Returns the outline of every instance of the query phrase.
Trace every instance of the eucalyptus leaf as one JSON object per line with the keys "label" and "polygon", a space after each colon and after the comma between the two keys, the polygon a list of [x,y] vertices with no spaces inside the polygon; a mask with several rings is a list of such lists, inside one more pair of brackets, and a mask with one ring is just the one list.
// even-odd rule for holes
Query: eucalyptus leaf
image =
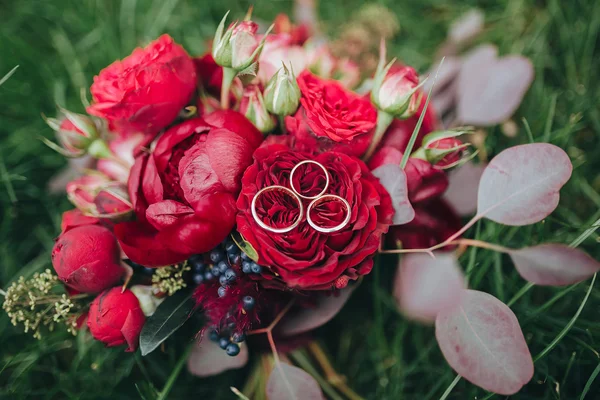
{"label": "eucalyptus leaf", "polygon": [[162,303],[157,308],[154,314],[147,319],[140,335],[140,349],[143,357],[153,351],[165,340],[185,323],[191,316],[195,310],[196,304],[192,296],[192,291],[188,290],[182,290],[169,297]]}

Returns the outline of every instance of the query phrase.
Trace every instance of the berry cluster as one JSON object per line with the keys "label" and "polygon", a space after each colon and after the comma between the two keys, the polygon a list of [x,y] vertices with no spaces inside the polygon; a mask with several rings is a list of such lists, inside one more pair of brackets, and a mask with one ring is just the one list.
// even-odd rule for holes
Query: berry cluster
{"label": "berry cluster", "polygon": [[246,338],[245,333],[236,332],[232,331],[235,329],[235,324],[233,324],[233,328],[227,333],[222,331],[221,334],[214,329],[210,331],[209,335],[209,339],[214,342],[218,343],[219,347],[225,350],[229,356],[237,356],[240,351],[240,343],[244,342]]}

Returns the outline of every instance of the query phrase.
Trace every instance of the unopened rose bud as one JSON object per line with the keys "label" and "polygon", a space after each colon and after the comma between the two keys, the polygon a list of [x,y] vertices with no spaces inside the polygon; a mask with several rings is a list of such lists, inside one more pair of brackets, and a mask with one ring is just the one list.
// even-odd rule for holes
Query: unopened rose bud
{"label": "unopened rose bud", "polygon": [[326,44],[312,45],[307,46],[307,50],[309,59],[309,70],[320,77],[330,79],[333,75],[334,70],[336,67],[336,60],[329,48]]}
{"label": "unopened rose bud", "polygon": [[97,293],[118,283],[122,276],[124,271],[120,263],[120,249],[115,236],[108,228],[97,225],[83,225],[71,229],[60,235],[52,251],[52,264],[60,280],[70,287],[84,293]]}
{"label": "unopened rose bud", "polygon": [[63,155],[69,157],[81,157],[87,153],[93,143],[100,140],[96,124],[89,116],[73,113],[63,109],[64,118],[60,120],[52,118],[46,118],[45,121],[55,131],[60,147],[49,141],[45,141],[49,146]]}
{"label": "unopened rose bud", "polygon": [[284,65],[271,79],[266,86],[265,93],[265,99],[267,110],[272,113],[279,116],[286,116],[294,114],[299,106],[299,102],[301,95],[300,90],[293,72]]}
{"label": "unopened rose bud", "polygon": [[344,87],[351,89],[358,85],[360,81],[360,69],[358,65],[354,62],[348,59],[345,59],[338,61],[336,68],[333,75],[333,79],[340,81]]}
{"label": "unopened rose bud", "polygon": [[453,130],[433,132],[425,136],[423,140],[422,147],[413,153],[413,156],[427,161],[438,168],[445,169],[453,167],[471,158],[475,154],[469,154],[468,149],[471,145],[470,143],[464,143],[456,137],[472,132],[468,129],[466,130]]}
{"label": "unopened rose bud", "polygon": [[228,12],[219,25],[216,32],[213,44],[212,55],[216,63],[221,66],[226,68],[230,68],[238,72],[241,72],[249,68],[255,63],[262,50],[267,35],[265,34],[261,41],[257,34],[258,26],[255,22],[248,20],[243,21],[240,23],[234,22],[224,31],[224,27]]}
{"label": "unopened rose bud", "polygon": [[85,215],[100,218],[110,219],[114,221],[121,221],[127,217],[132,211],[132,206],[125,185],[119,182],[112,181],[106,176],[100,173],[94,173],[82,177],[68,183],[66,187],[67,195],[70,201]]}
{"label": "unopened rose bud", "polygon": [[379,68],[375,75],[373,89],[371,92],[371,99],[378,109],[396,117],[404,119],[410,117],[416,113],[420,100],[418,93],[419,83],[419,78],[416,72],[413,68],[408,66],[392,67],[393,60],[388,66],[382,69]]}
{"label": "unopened rose bud", "polygon": [[262,94],[258,86],[254,85],[250,85],[245,89],[240,108],[240,112],[245,115],[247,119],[251,121],[261,132],[266,133],[272,131],[276,125],[276,120],[268,111]]}
{"label": "unopened rose bud", "polygon": [[145,321],[145,317],[139,301],[135,295],[131,290],[122,291],[121,287],[115,287],[102,293],[95,298],[90,307],[87,323],[89,329],[92,335],[95,339],[105,343],[107,347],[112,347],[127,344],[126,352],[131,352],[135,351],[139,343],[139,337]]}

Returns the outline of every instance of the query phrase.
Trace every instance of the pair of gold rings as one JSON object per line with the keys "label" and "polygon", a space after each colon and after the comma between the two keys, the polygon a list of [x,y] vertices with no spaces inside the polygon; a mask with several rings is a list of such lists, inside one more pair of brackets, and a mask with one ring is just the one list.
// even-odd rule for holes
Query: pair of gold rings
{"label": "pair of gold rings", "polygon": [[[260,227],[268,231],[276,233],[285,233],[290,231],[297,227],[301,222],[304,216],[304,208],[302,199],[307,200],[312,200],[306,210],[306,219],[309,225],[318,232],[325,233],[330,233],[338,231],[347,226],[350,220],[351,214],[350,204],[343,198],[337,195],[329,194],[325,194],[329,186],[330,182],[329,174],[326,168],[321,164],[312,160],[305,160],[295,165],[290,174],[290,188],[279,185],[273,185],[263,188],[256,193],[251,202],[251,210],[253,218]],[[294,199],[298,205],[299,209],[298,216],[291,225],[283,228],[275,228],[264,223],[258,216],[256,208],[257,199],[262,195],[271,191],[279,191],[288,195]],[[308,196],[301,194],[299,190],[294,187],[293,177],[299,167],[305,164],[313,164],[321,168],[325,175],[325,186],[320,193],[314,196]],[[326,227],[318,226],[313,220],[311,216],[311,210],[325,201],[337,201],[343,204],[346,210],[346,216],[342,223],[332,227]]]}

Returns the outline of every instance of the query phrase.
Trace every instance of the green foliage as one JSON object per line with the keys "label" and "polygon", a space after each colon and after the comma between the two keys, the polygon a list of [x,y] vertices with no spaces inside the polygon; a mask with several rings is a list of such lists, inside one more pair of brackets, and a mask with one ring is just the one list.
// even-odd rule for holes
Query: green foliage
{"label": "green foliage", "polygon": [[[217,24],[229,8],[233,17],[242,17],[251,2],[239,0],[204,1],[180,0],[24,0],[0,2],[0,77],[19,67],[0,87],[0,255],[0,287],[5,288],[20,275],[29,276],[48,267],[53,239],[59,231],[60,213],[69,208],[65,197],[47,194],[47,181],[66,163],[62,157],[46,148],[36,137],[52,138],[53,132],[42,122],[41,113],[54,117],[57,104],[74,111],[83,111],[79,96],[100,69],[166,31],[195,55],[202,53]],[[451,21],[475,4],[485,9],[488,28],[480,40],[498,44],[501,54],[522,53],[532,59],[537,76],[516,118],[520,130],[515,138],[504,137],[500,128],[490,130],[486,143],[490,157],[509,146],[532,141],[547,141],[566,149],[576,166],[571,180],[563,190],[559,209],[546,221],[526,228],[503,227],[488,221],[479,222],[472,236],[514,248],[546,242],[576,243],[598,259],[600,254],[596,229],[600,224],[600,59],[599,54],[600,2],[592,0],[379,0],[397,14],[402,30],[387,52],[423,71],[428,69]],[[370,399],[463,399],[486,398],[487,393],[463,380],[456,380],[436,345],[432,329],[406,321],[398,314],[390,293],[396,258],[384,255],[336,319],[317,331],[337,369],[357,392]],[[68,333],[57,331],[38,341],[11,326],[6,314],[0,316],[0,399],[106,399],[155,398],[161,391],[184,352],[198,327],[188,323],[164,342],[164,349],[143,357],[123,352],[122,348],[106,349],[84,332],[74,339]],[[535,288],[520,279],[507,257],[473,247],[461,259],[471,287],[485,290],[510,304],[521,323],[533,356],[542,355],[536,362],[536,376],[515,399],[593,399],[600,390],[598,354],[600,290],[593,289],[579,315],[590,281],[568,288]],[[231,386],[242,388],[249,372],[247,368],[208,379],[193,378],[183,370],[171,387],[168,398],[232,399]],[[318,5],[328,33],[333,34],[364,1],[360,0],[321,0]],[[290,11],[292,1],[256,0],[254,14],[268,22],[280,11]]]}

